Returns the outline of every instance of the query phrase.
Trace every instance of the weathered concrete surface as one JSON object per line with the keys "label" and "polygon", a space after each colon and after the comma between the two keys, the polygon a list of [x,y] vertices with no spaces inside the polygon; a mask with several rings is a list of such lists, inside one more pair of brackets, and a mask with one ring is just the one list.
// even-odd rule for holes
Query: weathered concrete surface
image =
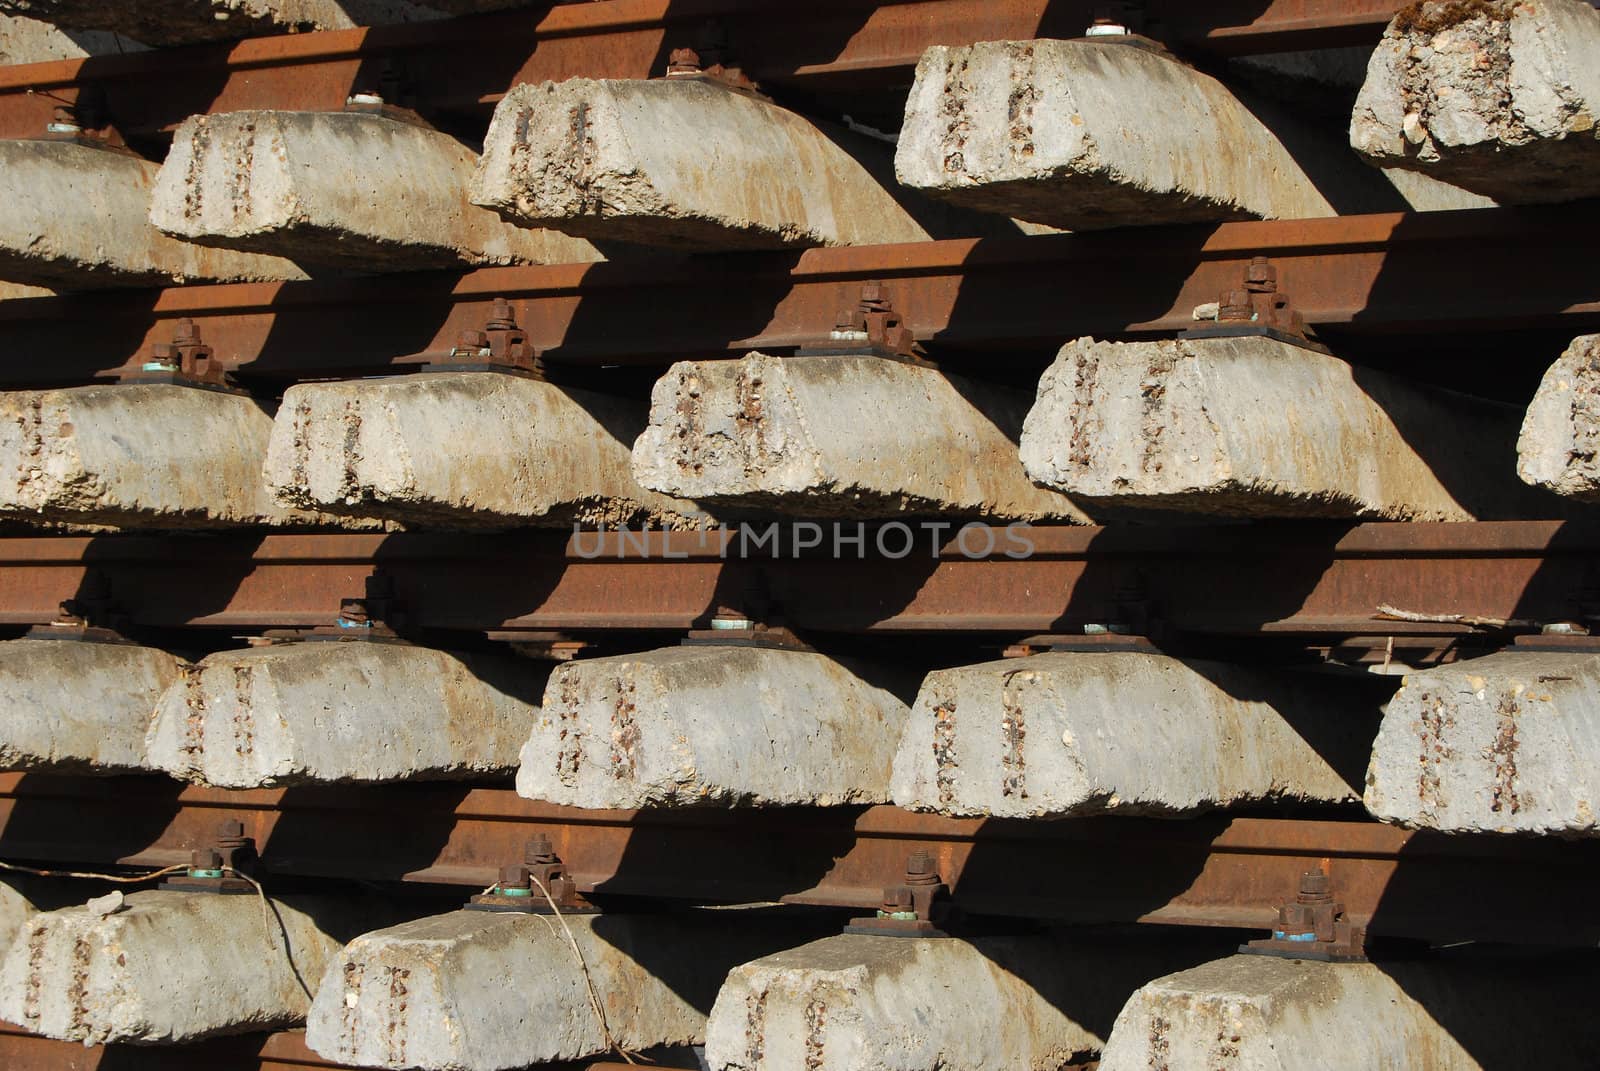
{"label": "weathered concrete surface", "polygon": [[0,277],[13,281],[67,290],[117,286],[153,286],[196,281],[305,279],[305,273],[282,258],[201,247],[169,238],[150,225],[147,216],[159,166],[134,156],[65,141],[0,139]]}
{"label": "weathered concrete surface", "polygon": [[1525,482],[1568,497],[1600,502],[1600,334],[1579,336],[1546,372],[1525,415],[1518,443],[1518,474]]}
{"label": "weathered concrete surface", "polygon": [[738,359],[673,364],[653,388],[649,425],[633,447],[633,473],[643,487],[704,502],[819,515],[868,517],[948,513],[1002,519],[1088,521],[1063,495],[1033,486],[1015,458],[1026,398],[1021,392],[972,382],[932,370],[870,357],[781,358],[753,352]]}
{"label": "weathered concrete surface", "polygon": [[287,507],[380,517],[417,525],[599,524],[679,526],[697,509],[693,504],[644,491],[630,474],[629,445],[646,423],[643,403],[507,375],[478,372],[424,374],[354,382],[299,384],[287,390],[273,427],[263,474],[278,502]]}
{"label": "weathered concrete surface", "polygon": [[0,949],[9,949],[17,934],[30,918],[37,913],[38,908],[18,881],[8,876],[0,879]]}
{"label": "weathered concrete surface", "polygon": [[590,243],[557,232],[516,227],[466,199],[477,156],[448,134],[374,114],[254,110],[190,117],[179,128],[155,184],[148,219],[159,230],[186,241],[291,258],[296,261],[373,271],[397,271],[486,265],[592,262],[603,258]]}
{"label": "weathered concrete surface", "polygon": [[546,672],[535,662],[490,655],[457,655],[427,648],[366,642],[311,642],[215,653],[188,670],[162,697],[148,736],[151,764],[180,779],[227,788],[267,787],[314,782],[460,778],[507,772],[516,765],[517,750],[538,714],[536,699]]}
{"label": "weathered concrete surface", "polygon": [[121,35],[100,31],[67,31],[36,19],[3,14],[8,5],[0,4],[0,65],[17,65],[116,53],[124,51],[143,51],[145,46]]}
{"label": "weathered concrete surface", "polygon": [[1398,210],[1427,211],[1445,211],[1462,209],[1495,207],[1497,202],[1490,198],[1438,180],[1423,172],[1409,171],[1399,168],[1383,168],[1380,173],[1405,203]]}
{"label": "weathered concrete surface", "polygon": [[1571,1014],[1564,1001],[1594,983],[1593,968],[1556,962],[1329,964],[1241,954],[1152,981],[1132,996],[1117,1020],[1102,1056],[1100,1071],[1209,1071],[1221,1067],[1233,1071],[1466,1071],[1516,1067],[1573,1069],[1591,1066],[1598,1031],[1593,1016]]}
{"label": "weathered concrete surface", "polygon": [[940,940],[834,935],[732,969],[707,1025],[706,1064],[715,1071],[1050,1071],[1094,1060],[1128,996],[1151,979],[1228,954],[1238,943],[1203,929],[1173,930],[1159,935],[1063,928],[1027,934]]}
{"label": "weathered concrete surface", "polygon": [[1508,651],[1409,674],[1388,707],[1373,749],[1365,796],[1366,807],[1379,819],[1407,826],[1457,831],[1600,836],[1600,776],[1600,655]]}
{"label": "weathered concrete surface", "polygon": [[1269,98],[1290,104],[1298,111],[1347,120],[1356,95],[1364,80],[1371,47],[1355,46],[1305,49],[1231,57],[1224,63],[1229,85],[1246,87]]}
{"label": "weathered concrete surface", "polygon": [[1103,1039],[1063,1010],[1072,1004],[1072,993],[1093,975],[1063,956],[1063,947],[1047,937],[997,937],[966,941],[837,935],[733,968],[719,994],[706,1028],[706,1061],[716,1071],[1052,1071],[1099,1050]]}
{"label": "weathered concrete surface", "polygon": [[249,524],[325,524],[339,519],[285,510],[274,503],[260,476],[273,421],[258,403],[246,397],[165,384],[91,386],[56,390],[0,392],[0,519],[139,527],[196,528]]}
{"label": "weathered concrete surface", "polygon": [[1600,12],[1583,0],[1451,0],[1425,3],[1401,12],[1390,24],[1372,58],[1349,125],[1351,146],[1373,163],[1418,169],[1505,203],[1552,202],[1595,196],[1600,190],[1600,63]]}
{"label": "weathered concrete surface", "polygon": [[[490,1071],[603,1054],[608,1048],[568,940],[556,920],[530,915],[456,911],[356,937],[328,966],[307,1019],[307,1046],[329,1059],[365,1067]],[[566,916],[615,1041],[627,1049],[700,1043],[711,1004],[730,966],[781,947],[794,931],[744,917],[751,912],[711,911],[646,915]]]}
{"label": "weathered concrete surface", "polygon": [[733,646],[684,646],[563,664],[551,673],[542,708],[521,754],[516,790],[524,797],[589,808],[629,808],[664,805],[832,805],[886,802],[894,748],[907,718],[907,707],[891,693],[866,681],[840,663],[819,654]]}
{"label": "weathered concrete surface", "polygon": [[[1329,680],[1259,672],[1219,663],[1124,651],[1120,653],[1048,653],[932,672],[924,679],[896,755],[891,796],[899,807],[963,816],[1060,817],[1097,813],[1180,813],[1255,801],[1346,802],[1356,800],[1383,698],[1373,689]],[[1153,761],[1153,756],[1183,756],[1182,762]]]}
{"label": "weathered concrete surface", "polygon": [[158,46],[400,22],[440,17],[437,13],[406,0],[139,0],[135,3],[98,0],[2,0],[0,12],[30,17],[75,30],[99,30],[119,32],[149,45]]}
{"label": "weathered concrete surface", "polygon": [[757,249],[908,242],[949,235],[931,232],[897,201],[884,147],[846,134],[825,133],[802,116],[762,100],[697,81],[579,79],[514,86],[496,107],[473,188],[472,200],[527,226],[552,227],[574,235],[688,249]]}
{"label": "weathered concrete surface", "polygon": [[1510,406],[1419,386],[1272,339],[1254,337],[1115,343],[1083,338],[1067,344],[1041,379],[1037,400],[1022,429],[1021,456],[1026,473],[1039,484],[1061,490],[1086,509],[1116,504],[1237,516],[1316,516],[1411,520],[1449,520],[1546,517],[1560,513],[1560,499],[1530,491],[1513,477],[1510,461],[1518,416]]}
{"label": "weathered concrete surface", "polygon": [[901,184],[961,205],[1076,230],[1122,225],[1244,218],[1304,218],[1337,214],[1277,137],[1219,82],[1172,59],[1121,44],[1040,40],[929,48],[919,63],[896,153],[896,172]]}
{"label": "weathered concrete surface", "polygon": [[[323,929],[344,910],[321,900],[273,899],[273,919],[257,897],[152,890],[128,894],[122,909],[103,917],[82,906],[35,914],[22,927],[0,967],[0,1017],[44,1036],[93,1044],[124,1041],[174,1043],[220,1034],[266,1030],[296,1025],[304,1016],[311,1000],[299,977],[312,985],[338,950],[341,942]],[[285,951],[285,933],[294,963]]]}
{"label": "weathered concrete surface", "polygon": [[24,638],[0,644],[0,770],[112,773],[151,769],[146,756],[145,736],[162,693],[180,676],[182,662],[162,650],[132,645]]}

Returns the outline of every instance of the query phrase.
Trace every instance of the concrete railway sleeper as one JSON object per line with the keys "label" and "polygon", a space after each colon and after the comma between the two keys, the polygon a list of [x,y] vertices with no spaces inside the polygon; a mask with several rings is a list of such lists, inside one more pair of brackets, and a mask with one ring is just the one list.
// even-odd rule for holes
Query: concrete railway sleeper
{"label": "concrete railway sleeper", "polygon": [[[1103,6],[1088,0],[932,0],[862,9],[840,4],[801,12],[735,0],[696,4],[690,14],[646,0],[604,0],[366,30],[332,29],[170,51],[139,51],[124,40],[99,43],[92,65],[73,59],[29,63],[0,71],[0,135],[32,135],[50,116],[52,101],[26,95],[29,89],[45,89],[71,98],[79,84],[104,83],[118,100],[118,118],[131,133],[168,130],[195,112],[272,107],[338,108],[363,75],[375,84],[386,63],[403,65],[418,101],[427,111],[463,109],[483,116],[511,82],[537,82],[578,72],[591,77],[640,78],[660,73],[660,62],[672,48],[695,45],[705,19],[719,19],[741,50],[747,73],[761,83],[833,91],[847,98],[908,83],[919,59],[929,46],[1079,35]],[[1225,55],[1376,42],[1401,1],[1224,0],[1196,6],[1179,0],[1154,0],[1145,28],[1186,52]],[[243,36],[262,27],[252,19],[202,20],[209,36]],[[23,51],[23,60],[56,60],[58,53]],[[256,10],[299,5],[251,1]],[[186,0],[166,7],[206,8]],[[34,18],[50,17],[34,0]],[[74,5],[106,16],[99,5]],[[311,3],[327,11],[338,5]]]}
{"label": "concrete railway sleeper", "polygon": [[391,0],[0,0],[0,736],[0,1068],[362,1067],[471,1071],[658,1066],[706,1071],[1486,1071],[1593,1066],[1600,1021],[1569,1010],[1599,976],[1600,440],[1596,167],[1600,14],[1589,0],[894,2]]}
{"label": "concrete railway sleeper", "polygon": [[[309,1014],[305,1045],[342,1065],[499,1071],[550,1058],[588,1058],[650,1047],[680,1060],[701,1043],[706,1065],[730,1071],[768,1066],[904,1067],[1063,1066],[1097,1057],[1142,1061],[1146,1046],[1205,1047],[1206,1015],[1236,1016],[1230,1045],[1281,1053],[1287,1067],[1316,1066],[1327,1033],[1358,1029],[1376,1007],[1397,1021],[1380,1044],[1394,1047],[1372,1067],[1438,1050],[1423,1067],[1498,1067],[1504,1032],[1475,1033],[1460,1018],[1504,1006],[1494,994],[1514,971],[1519,1021],[1543,1024],[1538,1043],[1547,1066],[1579,1067],[1593,1039],[1543,993],[1583,984],[1600,966],[1586,957],[1452,953],[1374,952],[1376,962],[1339,965],[1245,955],[1221,960],[1239,939],[1231,931],[1183,927],[1166,933],[980,924],[951,914],[938,867],[952,845],[910,853],[901,890],[917,889],[924,874],[938,884],[931,907],[911,910],[946,927],[906,939],[870,928],[901,924],[888,888],[877,920],[857,919],[840,936],[824,936],[842,917],[770,906],[635,913],[624,905],[585,914],[590,903],[609,902],[603,885],[579,898],[545,842],[464,909],[430,916],[426,901],[387,899],[377,910],[352,891],[258,901],[204,890],[248,863],[237,846],[226,862],[194,852],[182,882],[128,896],[116,891],[81,906],[29,913],[0,968],[0,1007],[34,1032],[79,1042],[200,1040],[197,1056],[220,1046],[207,1037],[244,1033]],[[1312,877],[1329,889],[1328,869],[1359,882],[1360,868],[1349,855],[1301,878],[1301,904]],[[412,920],[355,937],[340,953],[328,932],[381,924],[384,913]],[[543,914],[515,906],[518,887],[547,897]],[[1301,1003],[1322,1019],[1308,1035],[1297,1034]],[[174,945],[212,950],[162,965]],[[0,1051],[20,1051],[31,1035],[5,1033]],[[296,1041],[277,1038],[250,1043],[288,1054]],[[1341,901],[1329,909],[1340,921],[1356,915]],[[1273,925],[1294,932],[1286,905]],[[73,933],[70,955],[51,934]],[[195,999],[216,984],[222,999]]]}

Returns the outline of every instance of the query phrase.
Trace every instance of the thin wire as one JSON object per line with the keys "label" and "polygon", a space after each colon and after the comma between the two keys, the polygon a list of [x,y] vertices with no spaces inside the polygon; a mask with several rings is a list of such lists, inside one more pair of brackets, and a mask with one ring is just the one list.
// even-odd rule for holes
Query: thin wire
{"label": "thin wire", "polygon": [[579,946],[559,907],[547,888],[536,875],[530,873],[529,878],[545,898],[566,936],[570,947],[580,966],[591,1005],[600,1026],[605,1044],[630,1064],[639,1064],[632,1053],[620,1045],[611,1034],[603,1008],[594,988],[590,972]]}
{"label": "thin wire", "polygon": [[248,883],[254,888],[261,904],[263,920],[266,926],[270,941],[274,921],[282,936],[285,956],[294,979],[308,999],[314,999],[313,993],[303,978],[294,958],[287,928],[282,919],[270,902],[261,884],[251,877],[232,867],[223,867],[224,872]]}
{"label": "thin wire", "polygon": [[135,884],[189,869],[188,864],[178,864],[144,874],[132,876],[120,876],[101,873],[40,869],[0,861],[0,870],[24,873],[43,877],[100,880],[120,884]]}

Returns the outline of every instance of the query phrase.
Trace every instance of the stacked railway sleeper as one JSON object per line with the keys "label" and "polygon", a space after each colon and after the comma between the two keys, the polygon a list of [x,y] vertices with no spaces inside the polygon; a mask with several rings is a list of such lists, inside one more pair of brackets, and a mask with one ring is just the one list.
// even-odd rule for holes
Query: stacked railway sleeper
{"label": "stacked railway sleeper", "polygon": [[0,985],[3,1068],[366,1067],[475,1071],[644,1065],[736,1071],[1595,1067],[1600,1025],[1573,998],[1598,979],[1600,615],[1600,10],[1586,0],[1090,2],[641,0],[529,5],[510,0],[0,0]]}

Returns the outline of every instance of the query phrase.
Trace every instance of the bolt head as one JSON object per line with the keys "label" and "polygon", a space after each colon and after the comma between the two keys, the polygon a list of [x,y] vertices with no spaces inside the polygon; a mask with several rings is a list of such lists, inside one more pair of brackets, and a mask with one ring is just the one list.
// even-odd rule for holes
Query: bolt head
{"label": "bolt head", "polygon": [[1302,876],[1299,885],[1299,892],[1302,897],[1323,898],[1331,895],[1331,884],[1327,876],[1319,870],[1305,872]]}
{"label": "bolt head", "polygon": [[531,864],[547,864],[553,862],[557,859],[552,842],[548,836],[542,833],[533,835],[528,841],[525,848],[525,861]]}

